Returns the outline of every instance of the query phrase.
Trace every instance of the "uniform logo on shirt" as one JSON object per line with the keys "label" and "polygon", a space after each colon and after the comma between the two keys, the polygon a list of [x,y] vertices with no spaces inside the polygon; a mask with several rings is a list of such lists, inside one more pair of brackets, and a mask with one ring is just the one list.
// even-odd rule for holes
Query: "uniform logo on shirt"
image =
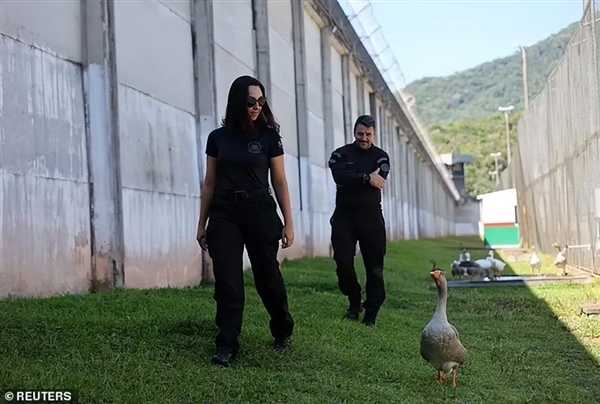
{"label": "uniform logo on shirt", "polygon": [[254,154],[260,154],[262,151],[262,144],[258,141],[252,141],[248,143],[248,152]]}

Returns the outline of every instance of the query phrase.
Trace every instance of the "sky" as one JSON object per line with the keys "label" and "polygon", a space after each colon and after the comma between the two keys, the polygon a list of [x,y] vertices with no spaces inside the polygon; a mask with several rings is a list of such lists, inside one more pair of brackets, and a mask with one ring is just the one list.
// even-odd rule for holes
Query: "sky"
{"label": "sky", "polygon": [[445,76],[516,52],[520,46],[529,46],[559,31],[571,23],[580,20],[582,14],[583,0],[371,0],[373,14],[398,61],[407,83],[423,77],[432,76]]}

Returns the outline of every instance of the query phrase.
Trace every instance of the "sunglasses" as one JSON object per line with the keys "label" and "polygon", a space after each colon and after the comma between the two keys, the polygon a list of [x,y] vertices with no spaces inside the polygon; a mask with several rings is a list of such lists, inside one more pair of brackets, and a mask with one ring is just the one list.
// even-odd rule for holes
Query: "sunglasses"
{"label": "sunglasses", "polygon": [[258,105],[258,106],[262,108],[267,101],[266,98],[261,96],[259,99],[255,99],[254,97],[249,96],[247,99],[247,108],[253,108],[257,103]]}

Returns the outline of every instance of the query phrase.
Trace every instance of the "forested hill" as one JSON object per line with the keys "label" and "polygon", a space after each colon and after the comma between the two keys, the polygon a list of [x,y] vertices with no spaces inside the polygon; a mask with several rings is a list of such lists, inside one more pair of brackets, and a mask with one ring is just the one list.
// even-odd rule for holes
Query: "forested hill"
{"label": "forested hill", "polygon": [[[511,104],[521,111],[523,102],[522,89],[521,54],[517,49],[514,54],[488,62],[467,70],[445,77],[428,77],[413,82],[406,87],[405,91],[416,97],[416,109],[421,121],[427,126],[453,122],[466,119],[470,120],[489,116],[497,111],[498,106]],[[557,33],[527,48],[529,94],[531,99],[543,89],[547,77],[564,52],[567,42],[579,23],[575,22]]]}

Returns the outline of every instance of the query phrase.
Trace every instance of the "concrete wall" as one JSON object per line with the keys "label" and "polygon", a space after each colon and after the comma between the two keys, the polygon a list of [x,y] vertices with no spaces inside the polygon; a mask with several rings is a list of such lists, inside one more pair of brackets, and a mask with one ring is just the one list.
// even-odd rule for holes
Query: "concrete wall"
{"label": "concrete wall", "polygon": [[[350,103],[351,107],[350,112],[350,117],[355,119],[351,119],[352,124],[351,129],[353,128],[353,121],[360,115],[359,111],[358,98],[358,90],[357,85],[358,87],[357,69],[354,63],[350,62],[350,75],[349,73],[350,80]],[[351,141],[351,137],[346,140]],[[352,136],[352,133],[348,134]]]}
{"label": "concrete wall", "polygon": [[216,86],[217,101],[216,105],[218,118],[224,118],[228,92],[232,81],[237,77],[243,75],[255,76],[256,70],[256,60],[254,38],[252,26],[252,0],[230,0],[228,1],[212,1],[214,21],[214,56],[215,60]]}
{"label": "concrete wall", "polygon": [[456,208],[456,235],[479,235],[480,202],[476,200],[468,200],[466,203]]}
{"label": "concrete wall", "polygon": [[[17,295],[46,295],[54,293],[75,293],[87,291],[90,277],[90,231],[85,123],[81,66],[76,62],[81,58],[80,9],[79,2],[45,3],[34,8],[26,3],[0,2],[0,296]],[[52,28],[43,22],[53,20]]]}
{"label": "concrete wall", "polygon": [[207,135],[224,116],[228,89],[238,75],[258,75],[266,85],[268,98],[281,127],[296,230],[296,246],[280,254],[281,258],[331,254],[329,220],[334,206],[335,187],[326,163],[332,150],[352,139],[351,125],[359,114],[371,112],[370,98],[374,94],[378,128],[377,144],[390,154],[392,170],[382,199],[389,240],[440,236],[455,233],[455,198],[433,163],[409,117],[405,115],[358,44],[350,45],[344,41],[356,35],[346,20],[337,18],[338,30],[332,30],[324,13],[341,11],[335,3],[286,0],[241,0],[53,1],[36,0],[19,2],[0,2],[0,250],[0,296],[75,293],[114,287],[156,287],[196,285],[204,277],[207,260],[196,247],[195,236]]}
{"label": "concrete wall", "polygon": [[199,190],[199,178],[196,148],[194,112],[195,108],[191,33],[189,14],[180,13],[159,1],[140,2],[115,2],[115,36],[118,84],[118,105],[121,169],[123,224],[125,244],[125,287],[181,286],[194,284],[200,281],[200,254],[194,239],[196,228],[193,218],[198,212]]}

